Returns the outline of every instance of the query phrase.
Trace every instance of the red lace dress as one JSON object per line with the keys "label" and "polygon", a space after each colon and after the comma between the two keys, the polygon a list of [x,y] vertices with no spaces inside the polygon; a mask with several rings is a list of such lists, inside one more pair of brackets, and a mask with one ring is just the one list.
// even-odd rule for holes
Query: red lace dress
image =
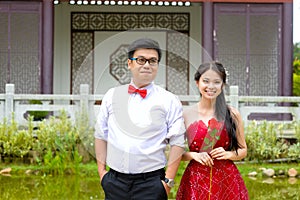
{"label": "red lace dress", "polygon": [[[177,194],[176,200],[248,200],[248,192],[245,185],[240,173],[234,163],[230,160],[214,160],[214,164],[212,168],[212,175],[211,172],[211,168],[203,165],[199,163],[194,160],[191,160],[186,169],[182,177],[180,185]],[[204,144],[204,138],[207,137],[208,128],[202,121],[198,121],[191,124],[187,130],[187,138],[189,143],[189,147],[190,151],[199,152],[202,148]],[[220,133],[220,138],[214,146],[214,148],[221,147],[227,149],[229,145],[229,138],[225,128],[224,127]],[[210,189],[211,190],[210,197],[209,194]]]}

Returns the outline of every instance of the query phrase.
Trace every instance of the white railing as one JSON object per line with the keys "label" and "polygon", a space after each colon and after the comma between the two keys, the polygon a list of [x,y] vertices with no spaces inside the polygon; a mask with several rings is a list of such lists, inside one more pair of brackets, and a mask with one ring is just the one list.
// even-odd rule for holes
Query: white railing
{"label": "white railing", "polygon": [[[50,111],[55,115],[62,110],[66,111],[71,119],[75,120],[77,113],[81,111],[87,111],[91,120],[94,120],[100,105],[95,105],[95,102],[101,102],[103,95],[89,94],[89,86],[85,84],[80,85],[80,94],[76,95],[38,94],[15,94],[14,84],[6,84],[6,91],[4,94],[0,94],[0,123],[6,118],[9,122],[13,115],[16,122],[20,124],[26,124],[27,120],[25,116],[26,112],[31,111]],[[238,96],[238,86],[231,86],[229,91],[230,94],[226,96],[226,101],[234,107],[238,108],[243,118],[245,126],[251,121],[248,118],[251,113],[260,113],[275,114],[273,113],[289,114],[292,116],[292,120],[300,120],[300,97],[284,96]],[[179,95],[180,100],[188,105],[196,102],[201,98],[197,95]],[[28,100],[40,100],[43,104],[30,104]]]}

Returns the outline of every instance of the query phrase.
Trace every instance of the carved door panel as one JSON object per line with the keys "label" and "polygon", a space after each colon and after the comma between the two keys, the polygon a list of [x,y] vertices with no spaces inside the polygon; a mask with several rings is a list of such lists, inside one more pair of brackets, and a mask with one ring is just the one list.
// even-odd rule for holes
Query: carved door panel
{"label": "carved door panel", "polygon": [[214,10],[215,15],[214,18],[215,22],[214,29],[214,53],[216,59],[223,63],[229,73],[229,85],[239,85],[239,95],[276,96],[280,94],[279,87],[280,89],[281,63],[281,30],[282,26],[281,21],[281,15],[282,9],[280,4],[215,4]]}
{"label": "carved door panel", "polygon": [[40,93],[41,53],[41,2],[15,2],[11,3],[7,2],[0,2],[0,70],[0,93],[5,92],[5,83],[11,83],[15,84],[15,93],[29,93],[33,94]]}

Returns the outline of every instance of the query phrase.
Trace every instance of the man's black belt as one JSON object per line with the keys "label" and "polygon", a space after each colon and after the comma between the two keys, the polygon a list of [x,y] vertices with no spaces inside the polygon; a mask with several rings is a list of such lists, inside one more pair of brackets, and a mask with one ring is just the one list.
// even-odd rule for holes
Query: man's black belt
{"label": "man's black belt", "polygon": [[132,179],[130,180],[139,179],[146,179],[151,177],[160,176],[161,180],[164,180],[165,176],[165,172],[164,168],[149,172],[141,173],[131,174],[121,173],[116,171],[112,169],[109,171],[117,177],[124,179]]}

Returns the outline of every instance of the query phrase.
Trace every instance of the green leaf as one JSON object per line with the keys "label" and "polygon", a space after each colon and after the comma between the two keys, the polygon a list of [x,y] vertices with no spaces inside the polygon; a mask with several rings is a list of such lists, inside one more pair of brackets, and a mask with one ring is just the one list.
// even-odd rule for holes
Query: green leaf
{"label": "green leaf", "polygon": [[216,135],[218,131],[215,129],[211,131],[210,134],[212,137],[216,137],[214,136]]}
{"label": "green leaf", "polygon": [[208,138],[204,138],[204,143],[209,145],[210,144],[210,140]]}
{"label": "green leaf", "polygon": [[207,150],[210,146],[205,146],[201,149],[203,150]]}

